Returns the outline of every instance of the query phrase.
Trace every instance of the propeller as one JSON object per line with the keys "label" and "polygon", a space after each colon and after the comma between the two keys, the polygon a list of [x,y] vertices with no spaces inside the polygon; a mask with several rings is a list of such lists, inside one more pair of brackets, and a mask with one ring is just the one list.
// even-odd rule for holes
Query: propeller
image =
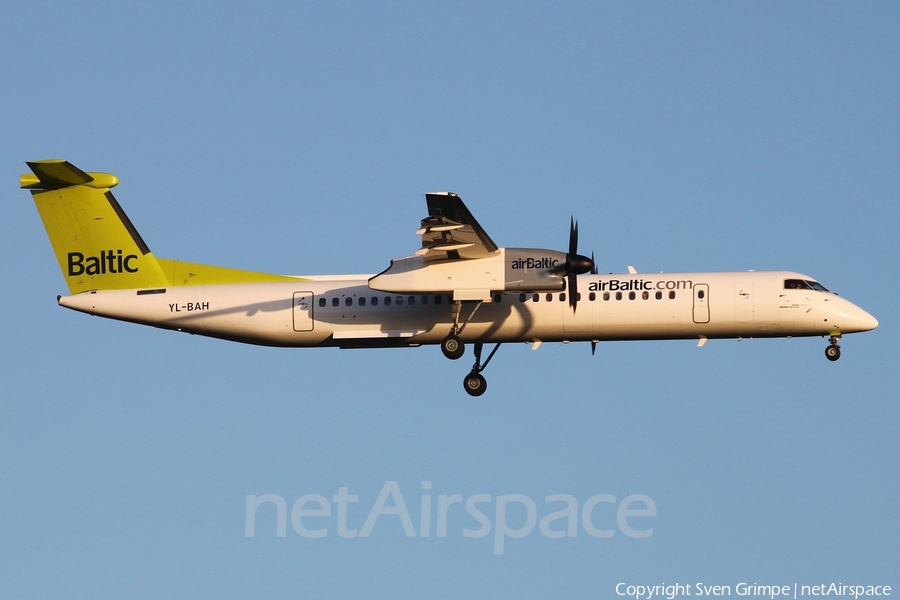
{"label": "propeller", "polygon": [[[594,253],[592,252],[591,256],[591,260],[594,264],[591,270],[592,275],[598,275],[598,268],[594,260]],[[596,350],[597,345],[597,341],[591,340],[591,353],[593,357]]]}
{"label": "propeller", "polygon": [[566,255],[566,261],[564,267],[560,270],[561,274],[565,274],[567,281],[567,285],[569,304],[572,308],[573,312],[577,309],[578,293],[577,288],[577,275],[589,272],[596,273],[596,266],[593,259],[593,253],[591,258],[577,254],[578,234],[578,226],[573,217],[570,222],[570,232],[568,252]]}

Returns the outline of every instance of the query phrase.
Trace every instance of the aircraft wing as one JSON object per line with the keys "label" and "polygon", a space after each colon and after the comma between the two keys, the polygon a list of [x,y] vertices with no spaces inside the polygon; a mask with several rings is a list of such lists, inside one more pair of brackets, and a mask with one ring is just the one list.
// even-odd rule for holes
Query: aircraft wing
{"label": "aircraft wing", "polygon": [[483,258],[497,254],[498,248],[469,211],[458,195],[450,192],[426,193],[429,216],[421,221],[421,227],[417,232],[422,238],[422,247],[417,253],[427,262],[438,260]]}

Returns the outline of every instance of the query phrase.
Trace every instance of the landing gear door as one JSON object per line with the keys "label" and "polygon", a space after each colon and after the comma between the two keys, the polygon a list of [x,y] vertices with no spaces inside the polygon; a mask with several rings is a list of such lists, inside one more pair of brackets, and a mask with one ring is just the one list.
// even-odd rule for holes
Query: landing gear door
{"label": "landing gear door", "polygon": [[693,287],[693,318],[694,322],[699,324],[708,323],[710,319],[709,312],[709,288],[708,284],[695,284]]}
{"label": "landing gear door", "polygon": [[313,302],[314,296],[312,292],[295,292],[293,296],[293,330],[299,332],[312,331],[314,326],[313,315]]}

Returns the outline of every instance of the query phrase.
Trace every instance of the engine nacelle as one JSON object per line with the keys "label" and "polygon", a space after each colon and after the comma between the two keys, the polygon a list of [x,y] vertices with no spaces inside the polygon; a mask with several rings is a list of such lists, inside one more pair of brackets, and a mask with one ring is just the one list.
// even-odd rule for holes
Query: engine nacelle
{"label": "engine nacelle", "polygon": [[504,291],[557,291],[565,288],[564,280],[566,261],[566,253],[542,249],[520,248],[505,248]]}
{"label": "engine nacelle", "polygon": [[389,268],[369,280],[369,288],[376,290],[395,293],[453,293],[456,300],[490,300],[492,293],[507,291],[556,291],[564,289],[566,253],[550,250],[518,248],[500,248],[494,256],[475,259],[457,259],[426,261],[421,255],[393,259]]}

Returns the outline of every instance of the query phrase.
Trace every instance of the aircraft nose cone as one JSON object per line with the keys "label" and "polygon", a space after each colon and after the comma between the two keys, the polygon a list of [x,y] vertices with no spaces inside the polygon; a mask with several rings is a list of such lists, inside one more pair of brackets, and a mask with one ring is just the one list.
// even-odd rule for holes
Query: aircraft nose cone
{"label": "aircraft nose cone", "polygon": [[867,331],[875,329],[878,325],[878,321],[870,314],[865,311],[860,310],[861,315],[857,317],[862,331]]}
{"label": "aircraft nose cone", "polygon": [[853,332],[861,332],[875,329],[878,325],[878,321],[869,313],[855,305],[851,305],[851,308],[844,313],[847,325],[844,331]]}

